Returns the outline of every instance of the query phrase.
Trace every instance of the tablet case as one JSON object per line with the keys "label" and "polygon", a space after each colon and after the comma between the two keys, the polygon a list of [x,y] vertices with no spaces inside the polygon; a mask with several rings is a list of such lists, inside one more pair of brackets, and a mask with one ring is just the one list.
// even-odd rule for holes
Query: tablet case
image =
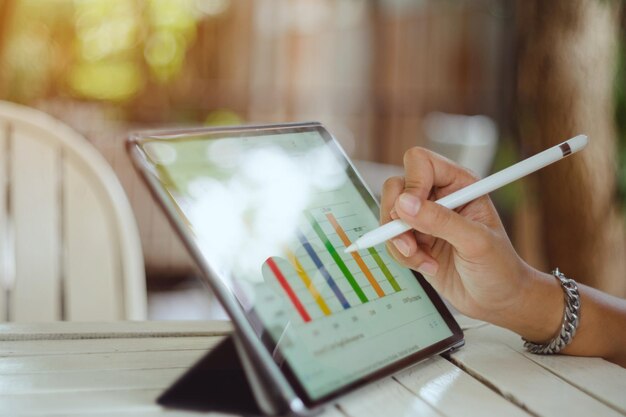
{"label": "tablet case", "polygon": [[227,337],[200,359],[157,399],[157,403],[166,407],[206,412],[213,411],[248,416],[303,415],[294,413],[291,407],[277,391],[275,385],[263,378],[263,373],[256,369],[253,362],[249,357],[244,344],[236,332]]}
{"label": "tablet case", "polygon": [[233,336],[229,336],[204,356],[157,399],[158,403],[164,406],[205,412],[212,411],[250,415],[259,415],[263,414],[256,401],[233,340]]}

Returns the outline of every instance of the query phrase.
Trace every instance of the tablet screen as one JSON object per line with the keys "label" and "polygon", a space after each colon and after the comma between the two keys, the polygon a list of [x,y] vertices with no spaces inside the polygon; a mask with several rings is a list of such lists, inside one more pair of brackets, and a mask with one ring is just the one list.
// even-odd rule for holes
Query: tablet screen
{"label": "tablet screen", "polygon": [[192,234],[194,242],[220,279],[232,292],[279,365],[288,372],[300,392],[313,403],[450,337],[453,333],[416,276],[392,260],[383,245],[351,254],[343,253],[346,246],[363,234],[379,225],[377,204],[356,176],[337,144],[321,127],[267,132],[242,132],[180,136],[164,139],[156,137],[143,139],[140,146]]}

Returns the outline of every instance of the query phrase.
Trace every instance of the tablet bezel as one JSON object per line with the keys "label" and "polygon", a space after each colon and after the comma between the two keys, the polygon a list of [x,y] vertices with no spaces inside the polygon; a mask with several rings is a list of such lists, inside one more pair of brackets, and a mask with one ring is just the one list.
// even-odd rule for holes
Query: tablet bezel
{"label": "tablet bezel", "polygon": [[[378,216],[379,206],[377,200],[369,189],[336,139],[318,122],[222,127],[145,131],[132,133],[128,138],[127,147],[133,163],[146,183],[157,203],[166,214],[169,220],[202,271],[204,280],[213,290],[243,337],[248,352],[253,360],[267,360],[267,354],[276,347],[261,323],[266,337],[258,334],[251,322],[254,317],[245,312],[234,294],[222,284],[222,279],[211,268],[201,254],[193,237],[188,231],[172,198],[158,180],[153,167],[143,156],[143,152],[140,148],[143,141],[156,139],[160,140],[179,139],[184,136],[196,141],[198,136],[215,136],[224,137],[242,135],[249,137],[271,134],[308,132],[317,131],[326,143],[332,143],[334,152],[346,165],[346,173],[373,213]],[[310,409],[317,407],[347,392],[389,375],[434,355],[454,349],[463,344],[463,333],[451,314],[437,293],[419,273],[411,271],[451,331],[451,336],[339,388],[316,399],[311,398],[287,361],[283,362],[281,366],[271,359],[273,366],[261,366],[259,370],[276,383],[277,376],[274,371],[278,370],[293,392],[280,383],[278,387],[287,404],[293,403],[293,393]],[[251,329],[257,341],[247,340],[251,335]],[[260,343],[265,352],[257,352]]]}

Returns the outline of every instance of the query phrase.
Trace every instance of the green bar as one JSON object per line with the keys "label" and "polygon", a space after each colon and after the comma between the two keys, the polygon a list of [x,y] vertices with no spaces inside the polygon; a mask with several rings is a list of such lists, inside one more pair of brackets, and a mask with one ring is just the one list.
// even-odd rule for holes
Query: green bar
{"label": "green bar", "polygon": [[361,301],[361,302],[365,303],[369,301],[349,270],[323,231],[318,223],[313,216],[307,213],[307,217],[313,228],[340,269]]}
{"label": "green bar", "polygon": [[397,282],[387,267],[384,263],[377,251],[373,248],[368,248],[368,250],[381,270],[395,291],[397,292],[401,291],[401,289]]}

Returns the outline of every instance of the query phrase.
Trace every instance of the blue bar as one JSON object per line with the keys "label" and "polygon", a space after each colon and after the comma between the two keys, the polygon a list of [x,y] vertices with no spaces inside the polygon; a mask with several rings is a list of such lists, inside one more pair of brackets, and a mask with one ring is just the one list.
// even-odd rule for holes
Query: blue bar
{"label": "blue bar", "polygon": [[305,249],[315,265],[322,274],[326,280],[329,286],[336,296],[340,302],[344,309],[350,308],[350,305],[345,297],[323,264],[321,260],[314,250],[311,245],[303,234],[298,233],[299,240]]}

